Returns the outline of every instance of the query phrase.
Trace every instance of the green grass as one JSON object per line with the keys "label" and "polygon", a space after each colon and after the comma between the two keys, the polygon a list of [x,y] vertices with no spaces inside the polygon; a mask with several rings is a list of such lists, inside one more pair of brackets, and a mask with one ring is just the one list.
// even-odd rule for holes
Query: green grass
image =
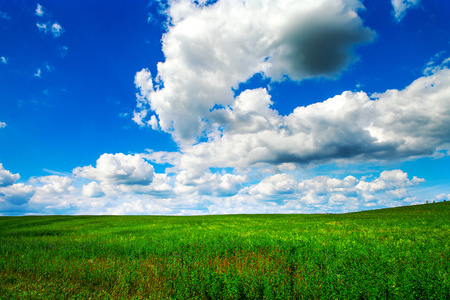
{"label": "green grass", "polygon": [[431,204],[346,214],[321,215],[242,215],[179,217],[132,216],[66,216],[0,217],[0,299],[408,299],[450,299],[450,202]]}

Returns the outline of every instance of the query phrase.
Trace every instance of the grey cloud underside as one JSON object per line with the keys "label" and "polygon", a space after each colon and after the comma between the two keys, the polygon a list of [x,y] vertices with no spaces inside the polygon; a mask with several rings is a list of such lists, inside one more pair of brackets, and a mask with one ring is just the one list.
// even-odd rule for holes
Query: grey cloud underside
{"label": "grey cloud underside", "polygon": [[6,187],[14,184],[14,182],[20,178],[20,175],[18,174],[14,174],[7,170],[3,167],[2,163],[0,163],[0,187]]}
{"label": "grey cloud underside", "polygon": [[[404,156],[397,155],[395,145],[385,145],[359,144],[347,145],[349,146],[335,144],[331,145],[323,145],[324,151],[309,155],[305,155],[289,153],[279,153],[274,157],[261,162],[277,165],[285,163],[307,164],[314,163],[329,162],[330,160],[349,159],[361,160],[386,159],[392,159],[397,156],[400,157]],[[433,154],[431,152],[427,154]]]}
{"label": "grey cloud underside", "polygon": [[402,91],[390,90],[372,99],[363,92],[345,92],[328,100],[305,107],[298,107],[289,116],[281,116],[271,108],[270,96],[265,89],[250,90],[240,94],[232,106],[214,111],[214,117],[224,121],[225,126],[210,136],[210,140],[183,149],[183,154],[179,157],[179,161],[173,160],[174,164],[184,169],[198,169],[212,167],[245,167],[261,163],[278,164],[289,163],[304,164],[329,162],[333,160],[351,160],[355,161],[407,159],[412,157],[433,155],[436,151],[449,149],[450,140],[450,70],[444,68],[429,76],[419,78]]}
{"label": "grey cloud underside", "polygon": [[290,33],[289,32],[279,44],[285,44],[287,49],[286,53],[282,55],[281,59],[286,61],[286,65],[292,78],[300,78],[321,76],[330,77],[339,72],[353,62],[358,59],[354,52],[354,47],[363,43],[371,42],[375,36],[375,32],[363,26],[359,19],[354,21],[353,27],[347,23],[343,24],[330,22],[318,23],[314,22],[312,17],[310,22],[306,22],[308,26],[300,24]]}
{"label": "grey cloud underside", "polygon": [[0,188],[0,200],[4,200],[3,205],[0,205],[0,211],[2,210],[2,206],[6,204],[7,210],[11,209],[11,205],[15,206],[19,206],[24,204],[28,202],[35,192],[33,188],[29,186],[22,184],[15,184],[6,187]]}

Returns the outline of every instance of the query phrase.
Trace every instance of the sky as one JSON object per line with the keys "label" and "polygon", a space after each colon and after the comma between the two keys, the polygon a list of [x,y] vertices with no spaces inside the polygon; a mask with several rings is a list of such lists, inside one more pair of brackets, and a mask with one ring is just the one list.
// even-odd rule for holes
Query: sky
{"label": "sky", "polygon": [[450,200],[450,2],[439,0],[257,0],[53,1],[0,0],[0,215],[96,214],[181,215],[272,213],[341,213]]}

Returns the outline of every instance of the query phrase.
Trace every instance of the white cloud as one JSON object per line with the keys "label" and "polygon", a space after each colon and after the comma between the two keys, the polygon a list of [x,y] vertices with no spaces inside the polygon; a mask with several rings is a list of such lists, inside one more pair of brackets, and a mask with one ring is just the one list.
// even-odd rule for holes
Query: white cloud
{"label": "white cloud", "polygon": [[5,128],[7,125],[5,122],[0,122],[0,129]]}
{"label": "white cloud", "polygon": [[[291,174],[277,174],[267,177],[260,182],[248,188],[243,188],[237,195],[227,198],[211,198],[207,204],[208,212],[216,214],[231,213],[307,213],[330,212],[346,212],[390,206],[400,206],[420,203],[420,201],[410,194],[408,188],[420,183],[423,179],[408,179],[407,174],[400,170],[384,171],[379,177],[369,182],[365,176],[359,180],[353,176],[348,176],[343,179],[334,178],[327,176],[319,176],[298,181]],[[383,186],[383,188],[369,189],[375,186]]]}
{"label": "white cloud", "polygon": [[[400,170],[389,170],[381,172],[378,176],[364,176],[359,179],[351,175],[341,179],[328,176],[318,176],[302,180],[295,172],[274,174],[261,172],[259,168],[245,175],[227,173],[195,172],[184,170],[174,174],[154,174],[151,184],[144,185],[136,184],[137,177],[142,178],[142,172],[130,170],[138,164],[137,169],[146,169],[146,163],[137,156],[116,155],[112,157],[105,155],[100,156],[97,168],[88,167],[78,168],[73,172],[78,176],[74,178],[53,175],[29,179],[28,183],[13,183],[19,178],[18,174],[12,174],[3,169],[0,175],[9,182],[0,186],[0,213],[19,214],[38,212],[48,214],[62,213],[69,214],[166,214],[177,215],[239,213],[295,213],[346,212],[359,210],[421,203],[426,202],[415,197],[409,189],[420,184],[425,180],[415,177],[409,178],[407,173]],[[120,170],[127,170],[129,177],[117,179],[117,174],[123,174]],[[83,184],[87,176],[100,181]],[[444,199],[447,195],[438,195],[435,199]],[[109,162],[117,158],[116,165]],[[107,169],[105,163],[109,165]]]}
{"label": "white cloud", "polygon": [[[186,0],[171,3],[166,12],[170,20],[168,31],[163,38],[163,49],[166,59],[164,63],[158,63],[158,75],[154,77],[147,68],[142,70],[135,75],[135,86],[140,89],[133,120],[141,126],[148,126],[171,133],[181,148],[181,154],[172,154],[170,163],[180,170],[203,170],[213,167],[233,167],[244,168],[267,163],[273,165],[323,163],[338,160],[348,161],[406,159],[416,156],[430,155],[449,144],[449,102],[450,71],[444,67],[436,68],[427,76],[418,79],[404,90],[392,90],[369,97],[366,93],[345,92],[325,101],[304,107],[297,107],[290,115],[282,116],[272,108],[271,96],[265,88],[246,90],[235,96],[232,89],[258,72],[274,80],[282,80],[287,76],[295,80],[322,76],[333,77],[358,58],[352,52],[357,45],[373,40],[375,34],[363,25],[356,12],[363,7],[359,1],[288,1],[236,1],[219,1],[206,7]],[[195,144],[200,136],[208,141]],[[293,102],[297,99],[284,99]]]}
{"label": "white cloud", "polygon": [[31,211],[36,211],[40,213],[48,213],[53,214],[70,213],[70,209],[80,205],[79,193],[77,189],[73,186],[74,180],[66,176],[49,175],[49,176],[40,177],[31,179],[27,182],[32,186],[34,192],[28,203],[29,204],[28,209]]}
{"label": "white cloud", "polygon": [[54,38],[56,38],[60,36],[65,31],[59,23],[55,22],[52,26],[51,28],[51,32]]}
{"label": "white cloud", "polygon": [[17,210],[17,206],[20,206],[28,202],[32,196],[34,192],[33,186],[26,185],[22,183],[14,183],[21,178],[19,174],[14,174],[7,170],[3,166],[0,162],[0,213],[5,212],[12,212],[17,211],[19,214],[22,209]]}
{"label": "white cloud", "polygon": [[214,110],[211,120],[219,120],[222,128],[211,132],[208,141],[183,147],[180,154],[169,155],[161,153],[167,159],[158,158],[158,153],[152,153],[149,158],[170,163],[183,170],[232,167],[244,168],[262,163],[277,165],[285,163],[307,164],[314,163],[326,163],[337,160],[355,161],[406,159],[421,156],[431,156],[437,151],[448,148],[450,140],[450,70],[445,68],[429,76],[419,78],[403,90],[389,90],[384,93],[376,94],[374,99],[363,92],[345,92],[327,100],[304,107],[297,107],[290,115],[281,116],[274,110],[270,109],[270,97],[265,89],[261,89],[243,92],[232,105],[224,109]]}
{"label": "white cloud", "polygon": [[391,0],[392,5],[394,10],[393,13],[395,18],[397,22],[400,22],[404,17],[406,13],[406,10],[417,6],[420,2],[420,0]]}
{"label": "white cloud", "polygon": [[[16,180],[20,179],[20,175],[18,174],[14,174],[7,170],[3,167],[2,163],[0,163],[0,187],[6,187],[14,184]],[[0,129],[1,127],[1,122],[0,124]]]}
{"label": "white cloud", "polygon": [[[0,204],[2,200],[9,204],[16,205],[22,205],[28,202],[31,198],[35,192],[32,186],[26,185],[22,183],[18,183],[16,184],[10,185],[6,187],[0,187]],[[2,210],[1,205],[0,206],[0,211]]]}
{"label": "white cloud", "polygon": [[401,170],[394,170],[390,171],[384,171],[381,173],[379,178],[370,182],[361,181],[356,187],[362,191],[372,193],[381,191],[386,190],[393,190],[398,193],[398,189],[402,189],[405,187],[416,185],[424,181],[424,179],[421,179],[414,176],[412,180],[409,180],[406,173]]}
{"label": "white cloud", "polygon": [[165,174],[159,174],[155,173],[152,182],[148,185],[126,184],[119,184],[108,182],[102,182],[101,187],[107,196],[115,196],[119,197],[119,195],[150,195],[154,197],[161,198],[170,198],[175,196],[171,182],[171,178]]}
{"label": "white cloud", "polygon": [[46,34],[51,34],[54,38],[58,38],[61,34],[63,34],[65,30],[64,29],[59,23],[59,22],[53,20],[51,13],[47,13],[45,12],[45,8],[39,4],[37,4],[36,13],[37,16],[41,17],[40,21],[36,24],[39,30],[40,31],[44,32]]}
{"label": "white cloud", "polygon": [[276,196],[293,193],[297,187],[297,182],[292,175],[286,174],[276,174],[262,180],[261,182],[253,186],[249,190],[249,195],[257,195],[261,197]]}
{"label": "white cloud", "polygon": [[38,4],[37,3],[37,7],[35,11],[36,15],[40,17],[44,16],[44,7],[42,5]]}
{"label": "white cloud", "polygon": [[[172,2],[166,12],[171,24],[163,38],[163,49],[166,59],[164,63],[158,63],[158,75],[153,80],[149,71],[144,69],[136,74],[136,85],[141,91],[134,119],[139,125],[156,127],[156,120],[161,130],[172,133],[177,141],[192,142],[209,124],[210,110],[216,105],[226,106],[232,104],[234,100],[232,88],[247,80],[256,73],[261,73],[275,80],[283,80],[287,76],[295,80],[320,76],[333,77],[357,59],[353,49],[359,44],[372,41],[375,36],[374,32],[364,26],[355,11],[364,8],[359,1],[347,0],[296,1],[292,0],[268,1],[253,0],[244,2],[239,0],[221,1],[206,7],[201,4],[197,5],[189,0]],[[150,110],[155,112],[158,118],[153,118],[150,123],[143,119],[152,117]]]}
{"label": "white cloud", "polygon": [[37,68],[35,73],[33,75],[38,78],[41,78],[41,74],[42,72],[40,68]]}
{"label": "white cloud", "polygon": [[246,182],[246,177],[241,175],[227,174],[220,174],[207,172],[205,173],[197,173],[185,170],[181,170],[176,176],[176,180],[174,188],[174,193],[181,195],[210,195],[220,197],[228,197],[237,194],[242,187],[242,183]]}
{"label": "white cloud", "polygon": [[320,205],[329,210],[338,210],[351,211],[358,210],[373,206],[382,207],[387,205],[392,202],[392,196],[397,200],[404,200],[411,196],[405,188],[418,184],[424,180],[416,177],[412,179],[408,179],[407,174],[400,170],[383,171],[379,177],[369,181],[364,177],[359,180],[352,176],[348,176],[343,179],[332,178],[328,176],[320,176],[299,182],[295,202],[313,206]]}
{"label": "white cloud", "polygon": [[40,31],[44,31],[42,32],[46,33],[48,32],[47,24],[43,23],[36,23],[36,25]]}
{"label": "white cloud", "polygon": [[54,38],[58,38],[61,34],[63,34],[65,30],[64,29],[59,23],[55,22],[50,26],[51,23],[38,23],[36,24],[39,30],[42,31],[47,34],[52,34]]}
{"label": "white cloud", "polygon": [[152,182],[154,175],[154,168],[139,155],[125,155],[121,153],[115,154],[107,154],[105,153],[97,160],[96,167],[89,166],[76,168],[73,172],[76,176],[82,177],[97,181],[110,182],[116,184],[135,185],[148,185]]}
{"label": "white cloud", "polygon": [[436,196],[433,200],[434,201],[449,201],[450,199],[450,194],[440,194]]}
{"label": "white cloud", "polygon": [[8,59],[6,57],[2,56],[1,58],[0,56],[0,62],[1,64],[5,64],[5,66],[8,62]]}
{"label": "white cloud", "polygon": [[[145,68],[135,74],[135,85],[139,90],[133,119],[137,124],[170,133],[179,144],[181,151],[128,155],[122,153],[101,155],[94,166],[76,167],[71,174],[33,178],[26,183],[15,183],[21,177],[0,167],[0,212],[6,207],[27,205],[28,212],[58,213],[159,214],[343,212],[415,203],[421,201],[410,191],[424,180],[398,170],[386,170],[377,175],[358,178],[352,175],[335,178],[328,176],[307,177],[298,167],[333,162],[348,162],[407,159],[429,155],[448,149],[450,142],[450,71],[442,64],[427,71],[425,76],[416,80],[403,90],[391,90],[370,96],[363,92],[346,92],[319,103],[294,109],[292,113],[282,116],[274,109],[269,87],[263,87],[236,92],[239,84],[258,74],[272,82],[288,79],[296,81],[319,77],[334,79],[358,58],[354,48],[375,39],[375,33],[363,24],[357,13],[363,6],[358,0],[247,0],[223,0],[207,5],[205,1],[178,0],[170,2],[165,11],[169,19],[166,33],[162,38],[165,61],[158,64],[156,75]],[[38,29],[57,38],[65,31],[39,3],[36,12]],[[160,164],[171,163],[164,174],[155,173],[150,161]],[[37,78],[52,69],[47,65],[35,70]],[[65,46],[60,48],[62,57],[68,51]],[[296,102],[295,98],[284,101]]]}
{"label": "white cloud", "polygon": [[427,76],[433,75],[433,74],[437,72],[441,69],[448,67],[448,63],[450,62],[450,58],[446,58],[442,55],[445,54],[445,50],[440,52],[436,53],[429,61],[426,65],[425,69],[423,70],[423,74]]}
{"label": "white cloud", "polygon": [[72,192],[74,191],[74,187],[72,185],[72,179],[66,176],[63,176],[52,175],[48,176],[40,177],[36,180],[43,184],[43,185],[37,188],[38,191],[47,194],[61,194],[67,192]]}
{"label": "white cloud", "polygon": [[83,195],[87,197],[91,197],[95,198],[104,196],[105,194],[98,183],[93,181],[86,185],[83,185],[82,192]]}

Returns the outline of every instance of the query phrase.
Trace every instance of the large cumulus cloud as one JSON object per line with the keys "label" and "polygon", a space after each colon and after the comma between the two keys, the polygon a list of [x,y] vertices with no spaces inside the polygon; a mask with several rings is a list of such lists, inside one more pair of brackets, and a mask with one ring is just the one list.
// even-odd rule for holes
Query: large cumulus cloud
{"label": "large cumulus cloud", "polygon": [[19,174],[14,174],[7,170],[3,167],[2,163],[0,163],[0,187],[4,187],[12,185],[17,180],[21,177],[20,176]]}
{"label": "large cumulus cloud", "polygon": [[[104,153],[96,162],[96,167],[89,166],[76,168],[73,172],[76,176],[82,177],[97,181],[106,182],[110,182],[115,184],[134,185],[148,185],[152,182],[154,175],[154,168],[139,155],[126,155],[121,153],[115,154],[108,154]],[[86,193],[91,193],[87,191],[91,188],[87,188]]]}
{"label": "large cumulus cloud", "polygon": [[[248,167],[263,163],[277,165],[292,163],[299,165],[328,163],[337,160],[361,161],[402,159],[432,154],[447,147],[449,140],[449,98],[450,74],[448,68],[440,67],[423,77],[416,80],[403,90],[389,90],[375,95],[347,91],[328,100],[304,107],[297,107],[290,115],[282,116],[273,108],[270,94],[267,88],[245,90],[234,96],[232,90],[258,72],[275,81],[288,77],[297,81],[313,77],[332,77],[358,58],[354,52],[356,46],[373,40],[376,33],[364,26],[357,12],[364,7],[359,1],[338,0],[300,1],[221,1],[207,6],[186,0],[171,2],[166,12],[170,22],[162,41],[166,60],[158,64],[158,73],[154,78],[146,68],[136,74],[135,83],[140,90],[134,119],[138,124],[169,132],[180,145],[182,152],[165,155],[151,153],[156,162],[158,155],[181,170],[203,170],[212,167]],[[283,101],[296,102],[295,97]]]}
{"label": "large cumulus cloud", "polygon": [[219,130],[211,133],[208,141],[184,147],[181,154],[151,153],[148,158],[161,162],[169,162],[182,169],[202,169],[212,167],[247,167],[263,163],[278,165],[285,163],[294,163],[298,165],[325,163],[338,160],[354,161],[408,159],[420,156],[430,156],[438,151],[448,149],[450,141],[450,69],[443,68],[430,75],[419,78],[403,90],[391,90],[370,96],[363,92],[352,92],[348,91],[327,100],[304,107],[298,107],[288,116],[280,116],[277,111],[270,108],[271,103],[270,96],[266,89],[247,90],[237,97],[236,101],[228,107],[214,111],[213,119],[220,119],[225,126]]}
{"label": "large cumulus cloud", "polygon": [[0,202],[4,201],[9,204],[16,205],[21,205],[27,203],[33,195],[35,191],[33,187],[22,183],[18,183],[6,187],[0,188]]}
{"label": "large cumulus cloud", "polygon": [[331,77],[337,74],[358,58],[353,51],[357,45],[374,40],[375,33],[364,26],[356,12],[364,6],[357,0],[310,0],[296,1],[292,0],[268,1],[253,0],[247,1],[238,0],[220,1],[206,7],[188,0],[172,1],[166,12],[171,24],[162,40],[166,61],[158,64],[158,73],[154,79],[146,68],[136,74],[135,84],[141,91],[134,117],[135,121],[142,126],[148,125],[171,133],[178,142],[192,142],[203,130],[208,129],[210,112],[216,105],[223,106],[231,105],[234,100],[232,88],[245,81],[257,73],[262,73],[273,80],[283,80],[286,76],[296,80],[320,76]]}

